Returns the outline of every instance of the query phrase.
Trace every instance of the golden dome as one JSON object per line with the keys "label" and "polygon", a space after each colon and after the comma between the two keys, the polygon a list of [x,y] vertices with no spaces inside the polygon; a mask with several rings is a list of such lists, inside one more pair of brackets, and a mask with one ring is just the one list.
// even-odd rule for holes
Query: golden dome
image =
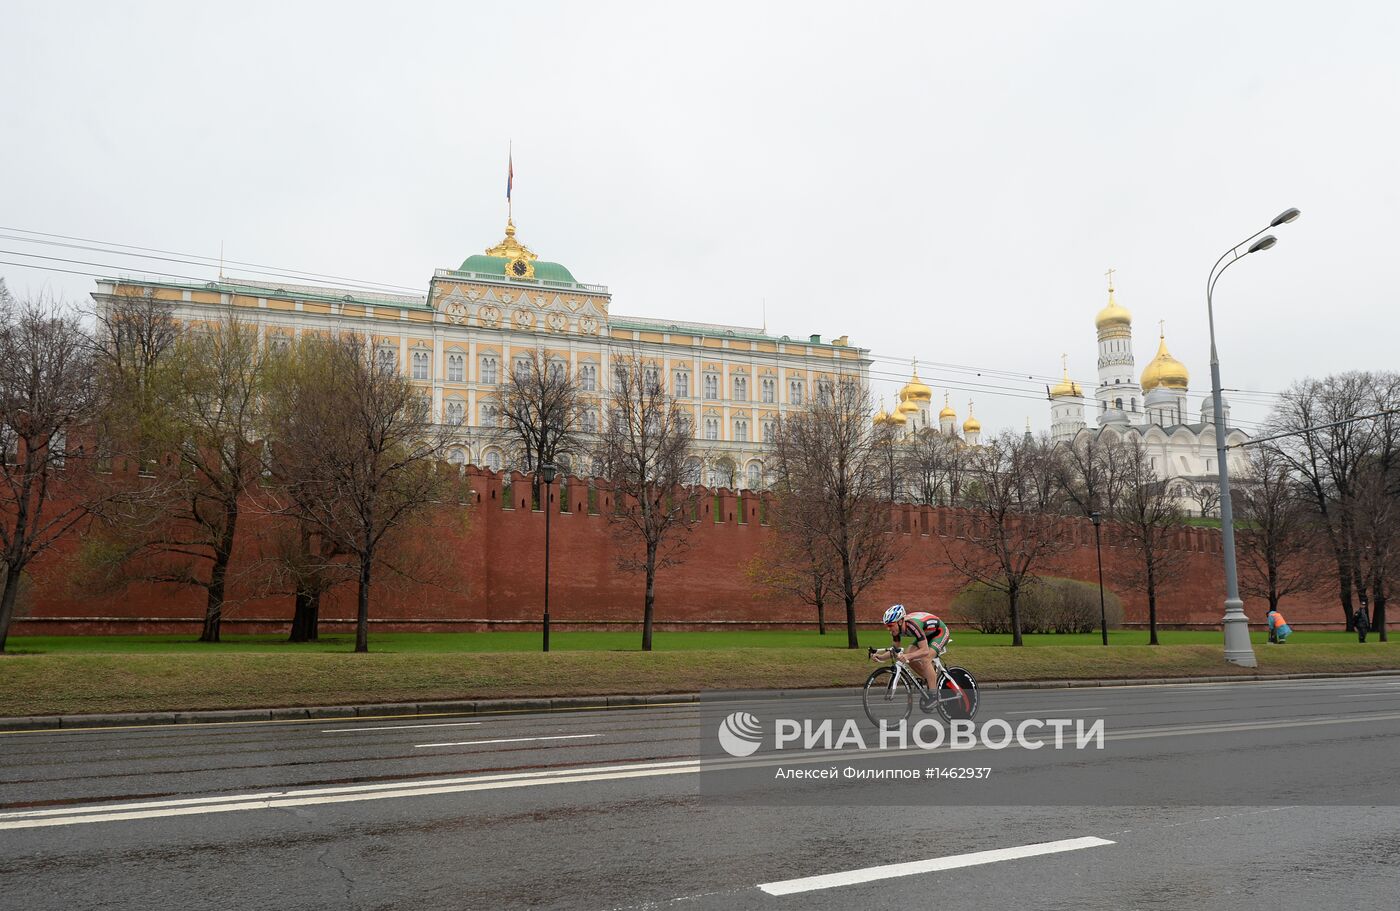
{"label": "golden dome", "polygon": [[1095,324],[1097,329],[1102,330],[1106,328],[1118,326],[1127,327],[1131,325],[1131,313],[1125,308],[1116,303],[1114,296],[1114,289],[1110,284],[1108,304],[1095,316]]}
{"label": "golden dome", "polygon": [[873,416],[873,423],[878,426],[887,422],[889,418],[888,414],[884,409],[882,400],[880,410]]}
{"label": "golden dome", "polygon": [[1081,397],[1083,394],[1081,388],[1067,376],[1067,366],[1063,368],[1062,380],[1050,389],[1050,398],[1069,397]]}
{"label": "golden dome", "polygon": [[919,379],[916,366],[915,366],[910,380],[900,391],[901,400],[909,399],[925,403],[931,402],[932,396],[932,390]]}
{"label": "golden dome", "polygon": [[904,415],[910,415],[918,413],[920,409],[918,403],[911,397],[907,397],[901,394],[901,402],[895,411]]}
{"label": "golden dome", "polygon": [[969,401],[969,418],[963,424],[962,428],[965,433],[976,432],[980,432],[981,428],[981,423],[972,415],[973,405]]}
{"label": "golden dome", "polygon": [[945,407],[940,411],[939,416],[940,420],[945,419],[956,419],[956,413],[951,407],[948,394],[945,392]]}
{"label": "golden dome", "polygon": [[1189,374],[1184,365],[1173,357],[1168,351],[1163,334],[1160,340],[1157,354],[1144,370],[1141,376],[1141,387],[1144,392],[1150,391],[1158,386],[1185,391],[1188,386]]}
{"label": "golden dome", "polygon": [[905,414],[901,413],[900,409],[896,409],[888,415],[887,422],[891,425],[904,425],[908,422]]}

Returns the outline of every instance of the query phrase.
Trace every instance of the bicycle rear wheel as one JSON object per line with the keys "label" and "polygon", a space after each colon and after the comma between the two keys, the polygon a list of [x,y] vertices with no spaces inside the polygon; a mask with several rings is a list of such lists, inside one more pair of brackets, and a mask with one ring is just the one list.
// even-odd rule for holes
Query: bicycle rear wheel
{"label": "bicycle rear wheel", "polygon": [[891,727],[909,718],[915,701],[915,690],[908,680],[908,671],[903,672],[895,680],[895,669],[887,666],[876,669],[868,677],[863,690],[863,701],[865,712],[872,724],[879,728],[883,722],[887,727]]}
{"label": "bicycle rear wheel", "polygon": [[944,674],[939,677],[936,703],[939,713],[949,722],[960,720],[971,720],[977,711],[980,699],[975,679],[966,669],[954,666],[945,668]]}

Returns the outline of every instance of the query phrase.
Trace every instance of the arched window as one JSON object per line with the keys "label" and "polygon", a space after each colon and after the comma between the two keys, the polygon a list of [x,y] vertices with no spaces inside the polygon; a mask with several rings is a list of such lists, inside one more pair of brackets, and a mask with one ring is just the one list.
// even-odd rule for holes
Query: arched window
{"label": "arched window", "polygon": [[771,404],[775,402],[776,394],[776,380],[770,377],[762,379],[762,388],[761,392],[762,398],[762,402],[766,404]]}
{"label": "arched window", "polygon": [[674,375],[674,392],[675,396],[684,398],[690,396],[689,381],[689,373],[685,371],[676,371]]}
{"label": "arched window", "polygon": [[719,440],[719,420],[716,418],[705,418],[704,423],[705,440]]}
{"label": "arched window", "polygon": [[460,400],[454,399],[448,399],[445,410],[446,423],[455,426],[460,425],[464,423],[465,415],[465,403]]}
{"label": "arched window", "polygon": [[464,355],[458,353],[456,354],[449,354],[447,360],[447,382],[464,382],[464,366],[465,360]]}
{"label": "arched window", "polygon": [[448,458],[448,462],[455,466],[464,466],[468,461],[466,452],[464,450],[455,448],[449,451]]}
{"label": "arched window", "polygon": [[711,373],[707,373],[704,377],[704,398],[708,400],[718,399],[718,390],[719,380],[718,375]]}
{"label": "arched window", "polygon": [[795,405],[799,405],[803,404],[804,390],[804,384],[802,380],[798,379],[792,379],[789,384],[789,403]]}
{"label": "arched window", "polygon": [[597,387],[597,369],[596,365],[586,364],[579,368],[579,373],[582,389],[589,392],[596,391]]}
{"label": "arched window", "polygon": [[397,360],[397,353],[392,347],[386,346],[381,346],[377,351],[377,363],[381,370],[388,372],[392,372],[396,370]]}
{"label": "arched window", "polygon": [[771,420],[766,420],[762,422],[762,443],[772,445],[775,431],[775,422]]}
{"label": "arched window", "polygon": [[487,355],[480,358],[480,382],[484,384],[494,385],[498,383],[498,362],[496,357]]}
{"label": "arched window", "polygon": [[483,404],[481,407],[481,415],[480,426],[485,427],[496,427],[499,412],[496,406],[491,404]]}
{"label": "arched window", "polygon": [[584,433],[596,433],[598,429],[598,417],[597,412],[591,409],[587,409],[582,412],[581,419],[581,428]]}
{"label": "arched window", "polygon": [[762,485],[762,479],[763,467],[761,462],[755,460],[749,463],[746,470],[746,485],[749,489],[754,490],[759,489]]}
{"label": "arched window", "polygon": [[1123,401],[1120,397],[1115,399],[1115,408],[1118,410],[1122,410],[1123,406]]}
{"label": "arched window", "polygon": [[487,468],[493,471],[500,471],[502,467],[502,457],[500,451],[493,448],[487,450],[484,454],[483,460]]}
{"label": "arched window", "polygon": [[411,377],[415,380],[425,380],[429,379],[429,368],[430,356],[428,351],[419,349],[415,349],[411,355]]}
{"label": "arched window", "polygon": [[748,401],[748,395],[747,378],[743,376],[737,376],[733,378],[733,399],[736,401]]}
{"label": "arched window", "polygon": [[749,423],[747,419],[740,418],[735,420],[734,425],[734,440],[740,442],[748,442],[749,438]]}

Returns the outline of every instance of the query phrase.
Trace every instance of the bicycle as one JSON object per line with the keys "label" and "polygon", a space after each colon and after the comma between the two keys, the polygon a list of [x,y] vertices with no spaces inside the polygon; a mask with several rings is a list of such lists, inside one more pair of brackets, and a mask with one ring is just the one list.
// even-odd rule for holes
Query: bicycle
{"label": "bicycle", "polygon": [[[980,699],[975,679],[967,669],[958,666],[946,667],[941,660],[941,652],[936,651],[932,659],[936,674],[935,692],[930,692],[926,682],[906,664],[896,659],[903,649],[893,645],[888,651],[894,664],[878,668],[868,676],[863,689],[863,702],[866,715],[877,728],[884,722],[888,725],[907,720],[912,712],[915,692],[919,694],[919,705],[926,714],[936,710],[946,721],[971,720],[977,711]],[[881,650],[871,648],[867,651],[872,658]]]}

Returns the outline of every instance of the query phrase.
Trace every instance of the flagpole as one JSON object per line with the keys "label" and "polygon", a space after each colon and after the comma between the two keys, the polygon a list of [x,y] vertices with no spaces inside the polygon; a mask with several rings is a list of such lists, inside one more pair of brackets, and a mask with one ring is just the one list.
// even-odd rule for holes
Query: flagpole
{"label": "flagpole", "polygon": [[507,195],[508,205],[508,223],[513,223],[513,203],[511,190],[513,189],[513,139],[508,143],[508,191]]}

